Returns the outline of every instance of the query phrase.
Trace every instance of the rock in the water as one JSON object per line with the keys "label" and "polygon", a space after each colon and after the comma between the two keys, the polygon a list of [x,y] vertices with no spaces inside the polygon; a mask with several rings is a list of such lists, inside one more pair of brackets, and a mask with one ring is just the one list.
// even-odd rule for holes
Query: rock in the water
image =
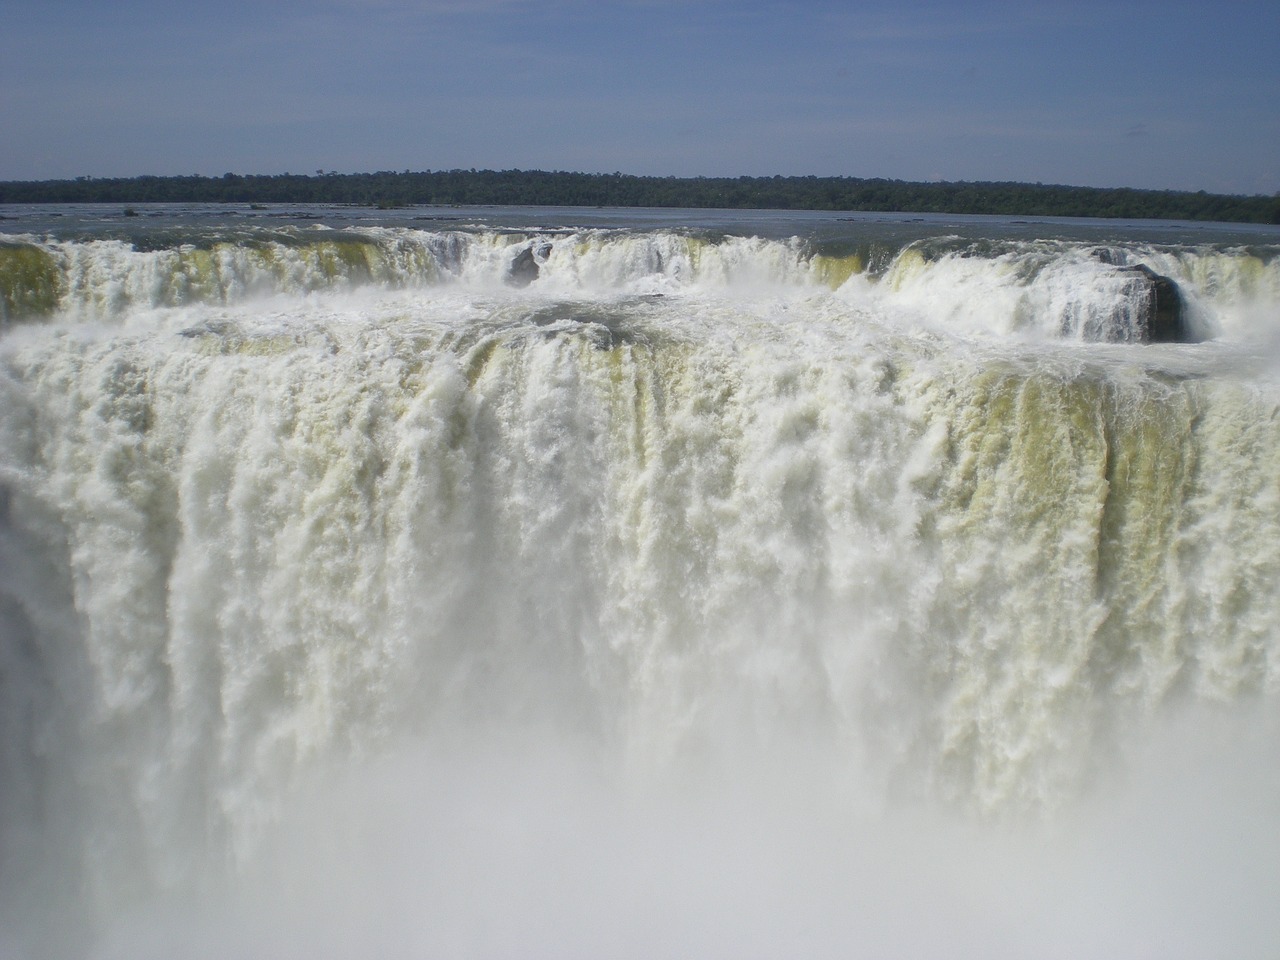
{"label": "rock in the water", "polygon": [[1200,338],[1194,335],[1185,317],[1185,305],[1180,291],[1176,282],[1144,265],[1139,264],[1117,268],[1124,272],[1144,279],[1146,288],[1146,305],[1139,319],[1142,342],[1176,342],[1180,343],[1197,342]]}
{"label": "rock in the water", "polygon": [[527,286],[538,278],[540,267],[531,247],[526,247],[516,255],[508,271],[507,282],[514,286],[521,287]]}
{"label": "rock in the water", "polygon": [[1143,343],[1162,342],[1199,342],[1202,338],[1194,332],[1187,320],[1184,300],[1176,282],[1170,278],[1159,274],[1145,264],[1127,264],[1123,254],[1108,248],[1099,248],[1091,252],[1094,258],[1116,269],[1118,273],[1130,277],[1139,285],[1142,296],[1136,315],[1136,340]]}

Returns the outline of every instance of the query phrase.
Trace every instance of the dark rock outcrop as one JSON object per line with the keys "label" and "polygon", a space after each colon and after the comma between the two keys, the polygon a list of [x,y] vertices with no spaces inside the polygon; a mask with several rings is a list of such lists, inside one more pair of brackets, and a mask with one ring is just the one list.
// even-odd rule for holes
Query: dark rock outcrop
{"label": "dark rock outcrop", "polygon": [[550,250],[550,244],[542,244],[535,253],[534,247],[525,247],[514,258],[508,270],[507,281],[511,285],[519,287],[527,286],[539,277],[540,269],[540,260],[545,260]]}
{"label": "dark rock outcrop", "polygon": [[1200,338],[1195,335],[1187,321],[1184,301],[1176,282],[1144,265],[1140,264],[1116,268],[1141,280],[1145,286],[1145,306],[1138,318],[1142,342],[1171,342],[1182,343],[1197,342]]}
{"label": "dark rock outcrop", "polygon": [[1094,258],[1114,268],[1119,273],[1133,279],[1139,290],[1136,324],[1136,341],[1144,343],[1171,342],[1184,343],[1199,342],[1202,338],[1195,333],[1187,319],[1185,302],[1177,283],[1170,278],[1157,273],[1145,264],[1126,264],[1124,255],[1108,248],[1100,248],[1093,251]]}

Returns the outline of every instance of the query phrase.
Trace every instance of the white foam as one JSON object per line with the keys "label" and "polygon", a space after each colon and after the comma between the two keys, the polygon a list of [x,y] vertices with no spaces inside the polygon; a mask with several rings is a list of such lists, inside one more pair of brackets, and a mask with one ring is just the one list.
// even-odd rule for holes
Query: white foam
{"label": "white foam", "polygon": [[[604,243],[547,270],[525,290],[458,273],[446,283],[280,290],[265,299],[143,305],[118,322],[53,322],[12,330],[0,344],[0,482],[4,486],[0,650],[0,857],[21,884],[0,893],[7,917],[27,913],[37,942],[62,955],[543,954],[932,954],[955,947],[994,956],[1204,955],[1262,955],[1275,919],[1254,906],[1276,874],[1265,822],[1276,784],[1254,760],[1277,745],[1275,723],[1216,755],[1170,719],[1178,702],[1220,709],[1228,730],[1254,701],[1265,719],[1280,685],[1280,440],[1272,425],[1280,387],[1223,344],[1142,349],[985,336],[928,320],[931,283],[853,280],[834,296],[790,270],[786,244],[766,251],[779,268],[756,288],[731,279],[766,243],[727,244],[708,261],[662,260],[666,297],[638,296],[659,272],[625,243]],[[113,247],[100,289],[143,277],[130,252]],[[1197,872],[1180,879],[1168,852],[1193,833]],[[1250,880],[1230,903],[1213,892],[1235,863]],[[513,244],[497,238],[477,262],[505,263]],[[1212,781],[1229,816],[1203,800]]]}

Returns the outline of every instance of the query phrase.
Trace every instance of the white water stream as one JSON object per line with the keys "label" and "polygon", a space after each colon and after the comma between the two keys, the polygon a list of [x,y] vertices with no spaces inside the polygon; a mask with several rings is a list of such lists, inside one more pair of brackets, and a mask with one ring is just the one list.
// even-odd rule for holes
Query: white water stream
{"label": "white water stream", "polygon": [[[882,272],[787,241],[626,232],[513,235],[371,229],[354,239],[137,249],[119,240],[25,240],[57,263],[57,304],[43,316],[12,323],[0,344],[0,950],[22,956],[899,957],[1266,957],[1279,937],[1280,791],[1280,386],[1270,354],[1279,262],[1243,252],[1132,247],[1130,255],[1176,278],[1207,344],[1148,346],[1080,342],[1082,315],[1127,322],[1124,284],[1079,245],[1036,240],[973,256],[906,246]],[[515,255],[528,248],[540,269],[528,287],[503,283]]]}

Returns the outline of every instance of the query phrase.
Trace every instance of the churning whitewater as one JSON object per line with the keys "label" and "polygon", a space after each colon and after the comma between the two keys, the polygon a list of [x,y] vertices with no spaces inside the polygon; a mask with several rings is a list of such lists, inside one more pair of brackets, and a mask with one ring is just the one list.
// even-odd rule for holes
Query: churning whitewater
{"label": "churning whitewater", "polygon": [[444,211],[434,220],[348,209],[150,208],[135,218],[87,208],[5,209],[0,264],[0,948],[21,957],[256,956],[1264,956],[1276,943],[1280,784],[1280,234],[1275,229],[802,215],[510,210]]}

